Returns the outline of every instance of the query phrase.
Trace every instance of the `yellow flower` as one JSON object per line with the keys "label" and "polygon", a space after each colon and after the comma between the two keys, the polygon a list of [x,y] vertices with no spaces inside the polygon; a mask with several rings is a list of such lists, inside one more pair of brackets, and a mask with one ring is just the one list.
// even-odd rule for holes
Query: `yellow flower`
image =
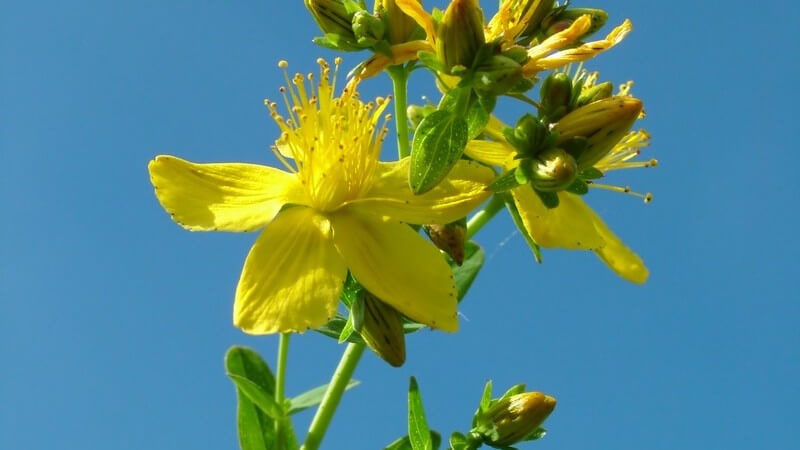
{"label": "yellow flower", "polygon": [[[523,74],[528,78],[543,70],[555,69],[573,62],[585,61],[621,42],[632,29],[631,20],[626,20],[610,32],[605,39],[586,43],[575,48],[564,50],[560,50],[576,41],[592,27],[591,16],[587,14],[580,17],[567,28],[526,49],[528,59],[523,66]],[[422,6],[418,0],[395,0],[398,7],[407,15],[412,18],[426,31],[427,36],[425,41],[415,41],[404,47],[392,46],[393,58],[378,54],[366,61],[361,71],[356,75],[360,78],[367,78],[380,72],[389,66],[416,59],[418,51],[433,51],[437,45],[437,28],[432,16]],[[538,5],[530,6],[528,1],[514,0],[507,0],[502,3],[498,12],[484,28],[485,42],[500,41],[503,49],[511,48],[527,27],[530,20],[537,20],[542,12]],[[461,0],[452,0],[448,8],[461,4]]]}
{"label": "yellow flower", "polygon": [[[647,280],[649,273],[640,257],[624,244],[583,200],[581,196],[564,191],[558,192],[559,206],[553,209],[548,209],[528,184],[511,189],[511,193],[526,230],[533,240],[542,247],[591,250],[615,272],[626,280],[641,284]],[[507,170],[512,169],[518,165],[515,148],[504,140],[502,133],[504,125],[493,117],[486,129],[486,135],[496,141],[469,141],[465,153],[472,158],[485,163],[502,167]],[[603,172],[618,169],[640,167],[655,167],[658,163],[655,159],[645,162],[635,162],[629,161],[639,154],[641,148],[649,144],[649,135],[643,130],[630,132],[602,159],[594,167]],[[593,183],[589,187],[613,190],[639,196],[649,203],[652,195],[631,192],[629,188]]]}
{"label": "yellow flower", "polygon": [[462,217],[487,198],[486,187],[493,177],[492,171],[475,163],[459,162],[448,179],[427,194],[414,196],[407,185],[408,159],[384,164],[378,160],[381,144],[388,130],[377,125],[389,99],[378,98],[375,103],[362,104],[354,90],[348,88],[336,99],[329,66],[320,59],[321,77],[316,87],[308,75],[309,84],[299,73],[289,85],[288,96],[283,88],[289,118],[280,117],[273,102],[266,103],[283,133],[273,149],[289,171],[243,163],[196,164],[171,156],[157,156],[148,166],[159,202],[179,224],[190,230],[253,231],[264,228],[248,255],[236,290],[233,319],[236,326],[251,334],[302,331],[322,325],[335,315],[342,286],[348,270],[373,294],[409,318],[446,331],[458,330],[455,290],[449,267],[438,250],[405,223],[447,223]]}

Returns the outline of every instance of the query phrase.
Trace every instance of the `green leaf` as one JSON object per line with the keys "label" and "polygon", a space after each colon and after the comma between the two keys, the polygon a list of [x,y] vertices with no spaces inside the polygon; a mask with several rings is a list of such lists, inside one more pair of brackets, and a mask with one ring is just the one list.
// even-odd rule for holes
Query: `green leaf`
{"label": "green leaf", "polygon": [[542,438],[547,434],[547,430],[541,427],[539,427],[524,438],[520,441],[530,441],[537,440]]}
{"label": "green leaf", "polygon": [[428,191],[437,185],[449,172],[455,163],[461,158],[468,139],[468,127],[466,121],[452,112],[439,110],[428,115],[421,121],[415,132],[412,147],[411,163],[409,177],[409,184],[414,194],[421,194]]}
{"label": "green leaf", "polygon": [[338,343],[340,344],[349,340],[351,336],[356,335],[355,328],[353,322],[353,315],[351,314],[348,318],[338,337]]}
{"label": "green leaf", "polygon": [[576,178],[571,185],[566,188],[566,191],[579,195],[584,195],[588,192],[589,188],[587,183],[579,178]]}
{"label": "green leaf", "polygon": [[364,312],[365,306],[364,302],[363,295],[358,295],[353,303],[352,303],[350,311],[350,316],[353,328],[355,331],[360,333],[363,325],[364,319]]}
{"label": "green leaf", "polygon": [[349,272],[348,273],[340,298],[344,304],[349,310],[360,292],[363,288]]}
{"label": "green leaf", "polygon": [[450,444],[451,450],[466,450],[469,444],[466,437],[462,433],[458,432],[452,432],[449,442]]}
{"label": "green leaf", "polygon": [[420,51],[417,55],[422,64],[431,70],[435,72],[446,72],[446,66],[440,61],[438,59],[434,53],[425,51]]}
{"label": "green leaf", "polygon": [[535,259],[537,263],[542,263],[542,258],[540,246],[535,242],[528,232],[513,199],[509,194],[504,197],[506,207],[519,231],[534,254]]}
{"label": "green leaf", "polygon": [[433,444],[428,426],[425,417],[421,396],[416,379],[412,376],[410,379],[408,402],[409,413],[408,418],[408,436],[413,450],[433,450]]}
{"label": "green leaf", "polygon": [[228,376],[234,383],[240,391],[262,411],[274,420],[278,420],[283,416],[283,412],[280,407],[275,401],[273,397],[257,384],[249,379],[235,374],[227,373]]}
{"label": "green leaf", "polygon": [[[341,335],[343,330],[349,320],[338,313],[333,319],[324,325],[314,330],[324,335],[338,340]],[[362,338],[356,333],[351,333],[347,339],[347,342],[363,344],[364,342]]]}
{"label": "green leaf", "polygon": [[[273,447],[275,440],[275,426],[274,421],[257,407],[237,385],[236,391],[237,395],[237,423],[239,442],[241,450],[267,450]],[[270,369],[260,356],[254,351],[245,347],[234,346],[229,349],[225,357],[226,372],[244,376],[252,380],[270,395],[274,395],[274,377]]]}
{"label": "green leaf", "polygon": [[492,380],[488,380],[486,384],[481,399],[479,409],[481,411],[486,411],[488,408],[491,400],[492,390]]}
{"label": "green leaf", "polygon": [[[477,138],[483,131],[488,122],[496,104],[497,97],[490,95],[483,96],[473,95],[468,96],[468,104],[465,118],[468,128],[468,140]],[[458,107],[462,96],[469,94],[467,88],[459,88],[457,89],[451,89],[441,100],[439,104],[439,110],[447,110],[459,115]]]}
{"label": "green leaf", "polygon": [[[290,399],[289,414],[293,414],[311,407],[320,403],[328,388],[328,383],[309,390]],[[351,379],[346,386],[344,390],[348,390],[360,384],[360,381]]]}
{"label": "green leaf", "polygon": [[510,397],[514,395],[517,395],[525,392],[526,385],[524,384],[519,384],[513,386],[506,391],[500,399],[504,399]]}
{"label": "green leaf", "polygon": [[299,444],[291,420],[289,416],[284,416],[280,421],[279,435],[278,439],[279,445],[278,450],[299,450]]}
{"label": "green leaf", "polygon": [[485,255],[480,245],[472,241],[465,242],[465,250],[464,259],[460,267],[452,259],[448,257],[448,262],[451,267],[457,291],[457,298],[459,302],[463,299],[481,269],[485,259]]}
{"label": "green leaf", "polygon": [[[394,441],[383,449],[386,450],[413,450],[410,441],[408,434]],[[434,450],[439,448],[441,444],[441,437],[439,433],[435,431],[431,430],[430,435],[433,445]]]}

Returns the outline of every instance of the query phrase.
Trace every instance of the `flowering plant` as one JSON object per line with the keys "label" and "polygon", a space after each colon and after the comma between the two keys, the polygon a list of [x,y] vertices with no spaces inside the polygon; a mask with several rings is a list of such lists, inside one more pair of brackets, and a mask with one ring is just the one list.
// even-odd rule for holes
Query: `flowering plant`
{"label": "flowering plant", "polygon": [[[159,155],[148,166],[157,199],[177,223],[191,231],[261,231],[245,261],[233,301],[233,325],[250,334],[281,333],[276,375],[254,350],[234,346],[226,356],[226,369],[237,391],[240,446],[243,450],[300,448],[289,416],[300,410],[319,405],[301,448],[318,449],[344,391],[358,383],[350,379],[366,347],[393,366],[401,366],[406,359],[405,335],[426,327],[449,332],[458,331],[458,307],[484,263],[483,249],[470,238],[502,209],[507,210],[540,263],[543,247],[592,251],[623,279],[644,284],[649,274],[642,260],[614,234],[584,200],[591,187],[632,194],[649,203],[653,196],[597,182],[613,169],[657,166],[657,160],[635,161],[651,137],[643,130],[632,130],[636,121],[645,116],[641,100],[630,95],[631,82],[623,83],[615,94],[613,85],[583,68],[583,62],[619,44],[633,28],[627,19],[601,40],[589,40],[609,20],[606,11],[573,7],[550,0],[505,0],[487,23],[477,0],[452,0],[445,11],[427,12],[419,0],[376,0],[371,10],[354,0],[305,0],[305,5],[324,34],[313,41],[334,50],[372,52],[351,73],[339,92],[340,58],[332,66],[318,59],[319,75],[289,75],[286,60],[278,64],[287,77],[280,102],[264,102],[281,131],[271,148],[284,169],[241,163],[193,163],[173,156]],[[542,424],[557,404],[552,397],[516,386],[495,400],[488,383],[469,431],[451,433],[448,443],[453,450],[474,449],[484,445],[501,448],[544,437]],[[330,383],[289,399],[284,394],[289,336],[309,329],[348,343]],[[386,449],[432,449],[441,446],[441,436],[427,427],[417,381],[412,377],[409,389],[409,431]],[[423,67],[432,74],[442,95],[437,104],[407,105],[407,82],[412,72]],[[393,95],[364,103],[357,92],[360,81],[386,71],[393,82]],[[497,99],[504,95],[530,104],[530,111],[508,126],[495,116]],[[378,160],[391,118],[396,126],[398,160],[385,162]],[[384,112],[394,102],[394,118]]]}

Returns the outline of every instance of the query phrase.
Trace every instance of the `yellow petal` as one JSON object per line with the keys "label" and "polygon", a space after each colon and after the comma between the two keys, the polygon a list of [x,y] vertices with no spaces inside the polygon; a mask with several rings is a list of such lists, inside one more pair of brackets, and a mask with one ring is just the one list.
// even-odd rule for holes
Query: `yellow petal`
{"label": "yellow petal", "polygon": [[190,230],[253,231],[269,223],[285,203],[306,203],[305,194],[295,176],[274,168],[251,164],[233,163],[196,164],[172,156],[160,155],[148,164],[152,184],[159,202],[178,224]]}
{"label": "yellow petal", "polygon": [[511,163],[516,152],[511,146],[504,142],[497,142],[477,140],[468,141],[465,151],[466,155],[478,161],[491,165],[506,167]]}
{"label": "yellow petal", "polygon": [[396,0],[397,6],[407,15],[416,21],[425,31],[427,35],[427,39],[432,42],[435,42],[436,34],[432,16],[424,10],[420,1],[418,0]]}
{"label": "yellow petal", "polygon": [[412,193],[408,185],[409,157],[402,160],[379,165],[374,184],[364,197],[348,203],[349,207],[366,214],[416,224],[442,224],[451,222],[462,218],[488,198],[490,194],[485,188],[494,180],[494,172],[490,169],[474,162],[458,161],[445,180],[428,192],[418,195]]}
{"label": "yellow petal", "polygon": [[408,61],[417,59],[418,52],[423,51],[434,51],[433,47],[426,41],[421,40],[417,40],[391,46],[390,48],[392,56],[390,57],[383,53],[377,52],[371,57],[364,62],[356,77],[352,78],[348,86],[353,91],[359,80],[371,77],[381,72],[388,67],[393,65],[402,64]]}
{"label": "yellow petal", "polygon": [[595,226],[602,237],[605,241],[605,246],[597,250],[596,253],[613,271],[623,278],[634,283],[643,284],[648,278],[649,272],[641,258],[623,243],[608,227],[598,216],[595,220]]}
{"label": "yellow petal", "polygon": [[458,330],[456,293],[451,271],[439,250],[408,226],[397,222],[385,222],[364,216],[345,208],[331,216],[334,233],[334,242],[354,277],[372,293],[411,319],[445,331],[454,331]]}
{"label": "yellow petal", "polygon": [[[584,61],[590,59],[600,53],[607,50],[621,42],[624,38],[632,29],[631,21],[626,19],[621,25],[617,27],[604,39],[587,43],[573,49],[564,50],[538,60],[533,65],[535,71],[545,70],[558,68],[570,63]],[[526,71],[531,69],[526,65]]]}
{"label": "yellow petal", "polygon": [[589,206],[577,195],[562,192],[558,194],[560,202],[557,208],[549,209],[544,205],[534,191],[528,186],[522,186],[512,190],[512,194],[523,222],[530,236],[540,245],[544,247],[574,249],[601,249],[605,244],[603,237],[595,227],[595,221],[599,219]]}
{"label": "yellow petal", "polygon": [[347,272],[346,266],[333,245],[329,221],[307,207],[293,207],[281,212],[272,223],[268,225],[249,252],[237,287],[234,308],[234,324],[245,332],[253,334],[265,334],[279,332],[300,332],[322,325],[336,314],[340,292]]}

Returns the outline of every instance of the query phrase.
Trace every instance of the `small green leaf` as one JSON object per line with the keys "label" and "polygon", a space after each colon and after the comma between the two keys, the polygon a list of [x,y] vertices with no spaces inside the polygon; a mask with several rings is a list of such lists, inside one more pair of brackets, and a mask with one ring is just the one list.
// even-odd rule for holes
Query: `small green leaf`
{"label": "small green leaf", "polygon": [[466,121],[452,112],[439,110],[428,115],[421,121],[414,134],[409,175],[409,184],[414,194],[422,194],[435,187],[441,180],[445,178],[455,163],[461,158],[468,139],[468,127]]}
{"label": "small green leaf", "polygon": [[539,427],[531,433],[521,440],[522,441],[530,441],[537,440],[542,438],[547,434],[547,430],[541,427]]}
{"label": "small green leaf", "polygon": [[553,209],[559,206],[559,200],[558,195],[554,192],[545,192],[533,189],[534,191],[539,197],[543,203],[548,209]]}
{"label": "small green leaf", "polygon": [[458,432],[452,432],[451,436],[449,441],[451,450],[466,450],[468,447],[468,442],[466,437],[462,433]]}
{"label": "small green leaf", "polygon": [[431,70],[435,72],[445,72],[446,68],[443,62],[439,61],[434,53],[425,51],[420,51],[417,55],[422,64]]}
{"label": "small green leaf", "polygon": [[363,290],[362,294],[357,296],[355,300],[351,305],[350,314],[351,319],[353,328],[355,331],[360,333],[363,326],[364,320],[364,311],[365,307],[363,295]]}
{"label": "small green leaf", "polygon": [[492,380],[488,380],[485,386],[481,399],[479,409],[482,412],[487,410],[489,406],[491,400],[492,390]]}
{"label": "small green leaf", "polygon": [[[384,450],[413,450],[408,435],[406,435],[394,441],[386,447],[385,446]],[[441,437],[439,433],[435,431],[431,430],[430,435],[433,445],[434,450],[438,449],[441,444]]]}
{"label": "small green leaf", "polygon": [[512,197],[506,194],[504,199],[506,207],[510,214],[512,219],[519,231],[534,254],[535,259],[537,263],[542,263],[542,258],[540,246],[535,242],[528,232]]}
{"label": "small green leaf", "polygon": [[519,384],[513,386],[506,391],[500,399],[504,399],[510,397],[514,395],[517,395],[525,392],[525,388],[526,388],[525,384]]}
{"label": "small green leaf", "polygon": [[[468,97],[468,104],[465,118],[468,128],[468,140],[476,139],[483,131],[489,120],[491,114],[496,104],[497,97],[491,95],[479,96],[474,94]],[[447,110],[459,114],[457,110],[459,106],[460,97],[465,95],[469,91],[465,88],[459,88],[457,89],[451,89],[441,100],[439,104],[439,110]]]}
{"label": "small green leaf", "polygon": [[[328,388],[328,383],[309,390],[290,399],[289,414],[293,414],[301,411],[318,404],[321,402]],[[360,384],[360,381],[351,379],[346,386],[344,390],[348,390]]]}
{"label": "small green leaf", "polygon": [[457,291],[457,298],[459,302],[463,299],[481,269],[485,259],[484,253],[480,245],[472,241],[467,241],[465,245],[464,259],[461,266],[458,266],[452,258],[448,258],[448,262],[451,267]]}
{"label": "small green leaf", "polygon": [[275,402],[274,398],[258,385],[249,379],[235,374],[227,373],[227,375],[242,392],[262,411],[275,420],[280,419],[283,413],[279,405]]}
{"label": "small green leaf", "polygon": [[350,309],[352,304],[355,300],[360,292],[363,288],[349,272],[348,273],[340,298],[341,300],[348,309]]}
{"label": "small green leaf", "polygon": [[516,169],[512,169],[497,177],[486,189],[495,193],[504,192],[514,188],[520,186],[516,172]]}
{"label": "small green leaf", "polygon": [[[237,385],[237,425],[239,441],[241,450],[267,450],[273,447],[275,440],[275,426],[274,421],[257,407]],[[258,354],[249,348],[234,346],[229,349],[225,357],[226,372],[243,375],[253,380],[266,392],[273,396],[274,388],[274,377],[268,366]]]}
{"label": "small green leaf", "polygon": [[[324,325],[314,330],[324,335],[338,340],[348,321],[348,319],[338,313],[333,319]],[[356,333],[351,333],[347,339],[348,342],[363,344],[364,342],[362,338]]]}
{"label": "small green leaf", "polygon": [[345,324],[338,337],[338,343],[340,344],[349,340],[351,336],[356,334],[353,322],[353,315],[351,314],[348,318]]}
{"label": "small green leaf", "polygon": [[408,418],[408,435],[413,450],[433,450],[433,444],[428,426],[425,417],[421,396],[416,379],[412,376],[410,379],[408,402],[409,413]]}

